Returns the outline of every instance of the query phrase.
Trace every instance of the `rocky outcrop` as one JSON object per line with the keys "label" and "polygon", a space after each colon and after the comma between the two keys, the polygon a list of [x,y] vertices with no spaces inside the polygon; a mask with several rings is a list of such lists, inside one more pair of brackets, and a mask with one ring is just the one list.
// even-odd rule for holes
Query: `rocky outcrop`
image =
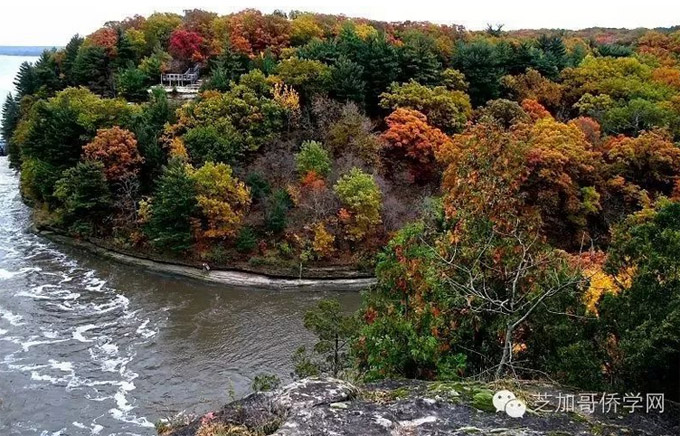
{"label": "rocky outcrop", "polygon": [[330,378],[301,380],[271,393],[256,393],[176,428],[164,427],[158,433],[164,436],[260,435],[271,434],[282,436],[343,435],[468,435],[523,436],[594,435],[680,435],[679,413],[677,405],[667,404],[663,414],[640,411],[636,413],[599,413],[585,414],[578,411],[558,412],[540,412],[531,409],[535,406],[531,399],[538,393],[551,393],[551,397],[557,398],[555,387],[550,385],[532,384],[515,385],[513,389],[520,398],[525,398],[530,408],[522,418],[513,418],[502,412],[496,412],[491,404],[492,386],[474,383],[444,383],[409,381],[378,383],[358,388],[346,382]]}

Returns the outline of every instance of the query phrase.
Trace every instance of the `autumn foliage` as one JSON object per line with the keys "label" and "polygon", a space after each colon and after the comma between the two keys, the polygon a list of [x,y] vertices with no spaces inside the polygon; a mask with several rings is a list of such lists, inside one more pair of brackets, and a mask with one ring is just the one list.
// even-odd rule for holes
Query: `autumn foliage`
{"label": "autumn foliage", "polygon": [[182,29],[178,29],[173,32],[170,38],[169,49],[170,53],[176,58],[184,61],[201,62],[204,58],[204,46],[205,42],[203,37],[199,33]]}
{"label": "autumn foliage", "polygon": [[[379,282],[366,293],[353,355],[365,377],[404,376],[447,379],[512,375],[522,362],[551,377],[602,391],[662,375],[661,386],[678,382],[662,368],[678,363],[675,304],[680,176],[680,37],[678,29],[503,30],[470,31],[461,26],[409,21],[395,23],[297,11],[265,13],[251,9],[225,15],[194,9],[109,22],[86,37],[75,36],[62,48],[47,50],[33,63],[22,63],[14,83],[17,92],[4,100],[1,131],[11,166],[21,172],[21,192],[48,225],[78,236],[102,238],[112,245],[219,267],[247,261],[252,269],[262,264],[302,278],[313,267],[336,266],[375,272]],[[195,96],[181,100],[172,89],[155,86],[163,73],[182,73],[190,67],[201,73]],[[653,373],[634,375],[663,346]]]}
{"label": "autumn foliage", "polygon": [[232,175],[232,170],[228,165],[208,163],[191,173],[191,177],[195,184],[196,200],[202,216],[202,221],[200,231],[200,237],[209,238],[223,238],[235,235],[251,203],[250,192],[246,186]]}
{"label": "autumn foliage", "polygon": [[399,108],[390,114],[385,120],[388,127],[386,131],[382,133],[381,139],[384,143],[388,153],[392,154],[398,159],[404,159],[408,163],[409,168],[415,179],[420,181],[429,179],[435,171],[435,155],[444,147],[449,147],[451,139],[440,130],[428,124],[426,116],[416,110]]}
{"label": "autumn foliage", "polygon": [[119,182],[137,175],[143,160],[138,150],[137,141],[133,133],[119,127],[115,126],[108,129],[100,129],[93,141],[87,144],[83,148],[83,152],[86,159],[101,162],[104,166],[104,170],[107,180],[111,182]]}

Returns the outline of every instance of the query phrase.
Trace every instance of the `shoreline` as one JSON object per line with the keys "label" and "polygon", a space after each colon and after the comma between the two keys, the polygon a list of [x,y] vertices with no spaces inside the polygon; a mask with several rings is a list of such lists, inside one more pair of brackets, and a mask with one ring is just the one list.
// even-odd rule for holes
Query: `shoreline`
{"label": "shoreline", "polygon": [[374,277],[360,276],[358,272],[342,271],[341,277],[318,277],[296,278],[289,276],[281,276],[238,269],[212,269],[207,271],[197,267],[165,260],[160,260],[142,257],[118,251],[98,245],[90,241],[76,239],[50,230],[42,230],[32,226],[33,232],[59,244],[86,251],[100,257],[110,259],[120,263],[139,267],[153,272],[185,277],[210,283],[242,288],[255,288],[265,290],[272,290],[349,291],[354,292],[363,290],[377,282]]}

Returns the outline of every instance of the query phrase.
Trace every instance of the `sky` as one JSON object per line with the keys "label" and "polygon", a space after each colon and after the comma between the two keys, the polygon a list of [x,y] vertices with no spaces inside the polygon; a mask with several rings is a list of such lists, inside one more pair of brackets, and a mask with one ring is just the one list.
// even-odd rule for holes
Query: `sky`
{"label": "sky", "polygon": [[485,28],[487,24],[504,24],[507,30],[527,28],[554,28],[577,29],[596,26],[607,27],[665,27],[680,24],[680,0],[611,1],[589,0],[549,1],[523,0],[441,0],[437,1],[429,0],[353,0],[329,1],[287,0],[82,0],[4,0],[0,6],[0,45],[65,45],[73,34],[87,35],[108,21],[119,20],[135,14],[148,15],[155,11],[180,13],[185,9],[198,8],[225,14],[248,8],[256,8],[264,12],[297,10],[339,14],[388,21],[430,21],[442,24],[459,24],[473,30]]}

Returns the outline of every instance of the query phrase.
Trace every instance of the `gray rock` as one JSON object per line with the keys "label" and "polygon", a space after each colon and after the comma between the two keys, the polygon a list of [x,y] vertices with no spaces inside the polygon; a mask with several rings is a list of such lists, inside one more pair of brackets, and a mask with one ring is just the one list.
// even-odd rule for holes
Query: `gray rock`
{"label": "gray rock", "polygon": [[[209,425],[222,425],[234,434],[245,436],[272,434],[279,436],[358,435],[414,436],[419,435],[472,435],[517,436],[610,435],[668,436],[680,434],[677,405],[670,405],[663,415],[639,414],[635,416],[581,415],[577,413],[528,413],[522,418],[512,418],[501,412],[495,413],[475,408],[473,398],[480,392],[488,391],[491,387],[477,383],[444,383],[412,381],[390,381],[364,386],[360,389],[344,381],[331,378],[302,379],[271,393],[257,393],[227,405],[221,410],[199,418],[187,425],[163,432],[164,436],[191,436],[209,434],[200,428]],[[556,387],[543,385],[539,387],[527,384],[522,387],[524,394]]]}
{"label": "gray rock", "polygon": [[318,405],[326,405],[347,400],[355,397],[358,393],[358,389],[349,383],[338,379],[330,378],[323,378],[319,379],[311,378],[307,378],[293,383],[282,388],[274,393],[272,402],[275,410],[284,412],[291,410],[308,409]]}

